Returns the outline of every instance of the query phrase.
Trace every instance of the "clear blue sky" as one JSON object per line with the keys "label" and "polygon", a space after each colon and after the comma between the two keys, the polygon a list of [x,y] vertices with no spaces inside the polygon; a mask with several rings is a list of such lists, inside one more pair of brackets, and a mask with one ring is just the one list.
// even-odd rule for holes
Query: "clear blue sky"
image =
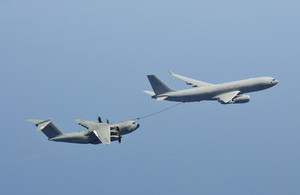
{"label": "clear blue sky", "polygon": [[[278,1],[265,0],[243,1],[233,0],[199,1],[195,0],[179,1],[156,0],[148,1],[129,0],[87,1],[1,0],[0,5],[0,114],[1,120],[0,127],[0,194],[122,194],[246,194],[300,194],[300,165],[299,77],[300,51],[300,2],[295,0]],[[77,119],[95,120],[99,115],[114,122],[142,116],[173,105],[175,102],[157,102],[141,91],[151,89],[146,74],[155,74],[175,89],[184,89],[190,87],[168,75],[169,70],[190,77],[212,83],[218,83],[260,76],[271,76],[279,79],[279,85],[265,91],[250,94],[251,102],[243,105],[221,105],[216,102],[206,102],[183,104],[167,112],[139,121],[141,127],[132,134],[125,136],[121,145],[115,142],[109,146],[97,145],[81,145],[49,142],[41,132],[37,132],[32,124],[24,121],[31,118],[40,119],[50,118],[63,132],[83,130],[72,120]]]}

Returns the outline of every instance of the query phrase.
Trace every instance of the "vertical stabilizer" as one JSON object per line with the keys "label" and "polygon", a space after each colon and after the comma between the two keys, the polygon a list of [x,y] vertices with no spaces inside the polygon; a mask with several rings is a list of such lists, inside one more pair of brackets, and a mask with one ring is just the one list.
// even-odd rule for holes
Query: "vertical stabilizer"
{"label": "vertical stabilizer", "polygon": [[64,134],[50,121],[52,120],[48,119],[46,120],[28,120],[28,121],[33,123],[37,126],[37,130],[40,131],[41,131],[50,139],[59,135]]}
{"label": "vertical stabilizer", "polygon": [[156,95],[160,95],[165,93],[175,91],[172,89],[159,79],[154,75],[149,75],[147,76],[150,83],[152,87],[155,94]]}

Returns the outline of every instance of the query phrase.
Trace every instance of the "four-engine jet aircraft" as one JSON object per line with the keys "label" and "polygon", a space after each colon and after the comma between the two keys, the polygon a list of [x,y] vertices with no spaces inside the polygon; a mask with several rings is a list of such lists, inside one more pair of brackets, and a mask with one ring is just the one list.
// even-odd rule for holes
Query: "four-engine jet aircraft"
{"label": "four-engine jet aircraft", "polygon": [[37,127],[37,131],[42,131],[48,138],[49,141],[64,142],[86,144],[90,143],[93,144],[97,144],[101,143],[105,145],[109,144],[113,141],[117,140],[121,143],[122,134],[123,135],[130,133],[139,128],[139,124],[134,121],[130,120],[114,123],[108,123],[108,119],[106,123],[102,122],[99,116],[97,121],[74,120],[87,129],[83,131],[77,132],[67,133],[63,133],[52,123],[50,119],[44,120],[28,120],[29,122],[33,122]]}
{"label": "four-engine jet aircraft", "polygon": [[243,94],[267,89],[277,84],[279,81],[271,77],[260,77],[220,84],[213,84],[204,82],[189,78],[170,72],[171,75],[185,81],[188,85],[192,85],[197,88],[195,88],[178,91],[172,89],[160,80],[154,75],[149,75],[147,76],[154,91],[143,91],[152,96],[152,98],[159,100],[157,101],[165,100],[181,102],[194,102],[206,100],[218,100],[221,104],[240,103],[246,103],[250,101],[250,95],[241,95]]}

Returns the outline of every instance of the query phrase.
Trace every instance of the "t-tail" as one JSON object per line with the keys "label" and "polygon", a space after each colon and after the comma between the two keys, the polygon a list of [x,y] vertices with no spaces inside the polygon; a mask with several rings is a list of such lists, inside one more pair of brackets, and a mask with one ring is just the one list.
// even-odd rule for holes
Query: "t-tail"
{"label": "t-tail", "polygon": [[52,120],[49,119],[45,120],[28,120],[28,121],[33,123],[37,126],[37,130],[40,131],[41,131],[50,139],[63,134],[51,121]]}
{"label": "t-tail", "polygon": [[166,99],[169,96],[165,93],[167,93],[175,91],[159,79],[154,75],[147,75],[149,81],[152,87],[154,92],[148,91],[143,91],[146,93],[152,96],[152,98],[156,98],[159,101]]}

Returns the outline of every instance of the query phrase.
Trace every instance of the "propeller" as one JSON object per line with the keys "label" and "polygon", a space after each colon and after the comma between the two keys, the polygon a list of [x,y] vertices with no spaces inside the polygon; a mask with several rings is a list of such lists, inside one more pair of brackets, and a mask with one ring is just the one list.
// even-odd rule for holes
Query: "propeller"
{"label": "propeller", "polygon": [[99,115],[98,117],[98,122],[101,123],[102,123],[101,117]]}
{"label": "propeller", "polygon": [[116,131],[117,129],[118,142],[121,143],[122,136],[121,135],[119,127],[117,127]]}

